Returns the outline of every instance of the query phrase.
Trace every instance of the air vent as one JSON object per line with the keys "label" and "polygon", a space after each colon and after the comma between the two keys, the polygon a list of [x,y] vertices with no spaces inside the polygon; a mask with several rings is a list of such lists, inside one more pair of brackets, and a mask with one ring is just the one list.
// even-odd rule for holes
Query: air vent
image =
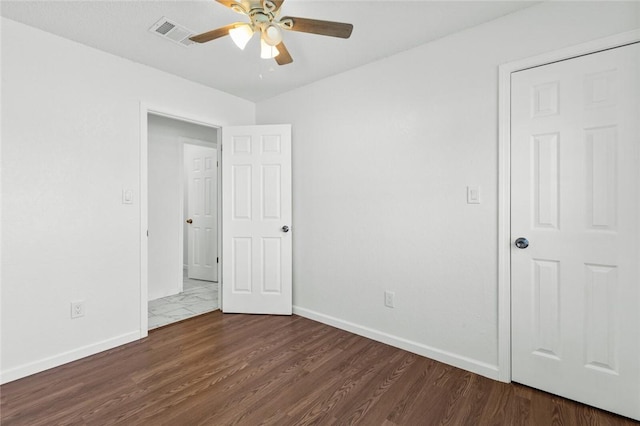
{"label": "air vent", "polygon": [[155,30],[158,33],[162,35],[166,35],[169,31],[175,28],[175,25],[169,22],[165,21]]}
{"label": "air vent", "polygon": [[182,26],[164,17],[163,17],[148,30],[157,35],[167,39],[173,42],[181,45],[187,47],[193,44],[195,44],[188,38],[194,34],[194,33]]}

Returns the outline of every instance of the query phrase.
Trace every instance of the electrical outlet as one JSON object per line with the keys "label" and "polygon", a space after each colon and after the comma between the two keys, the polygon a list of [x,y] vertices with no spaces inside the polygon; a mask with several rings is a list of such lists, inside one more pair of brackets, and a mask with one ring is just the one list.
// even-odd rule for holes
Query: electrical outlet
{"label": "electrical outlet", "polygon": [[83,299],[78,301],[72,301],[71,304],[71,319],[81,317],[85,315],[85,307]]}
{"label": "electrical outlet", "polygon": [[390,291],[385,291],[384,296],[384,302],[385,306],[390,308],[394,308],[394,299],[395,293]]}

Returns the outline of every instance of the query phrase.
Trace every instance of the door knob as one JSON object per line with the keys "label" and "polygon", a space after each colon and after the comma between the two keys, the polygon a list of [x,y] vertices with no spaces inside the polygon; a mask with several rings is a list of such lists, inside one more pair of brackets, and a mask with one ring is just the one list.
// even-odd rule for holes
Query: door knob
{"label": "door knob", "polygon": [[186,223],[191,224],[193,223],[193,220],[190,218],[186,220]]}
{"label": "door knob", "polygon": [[285,224],[282,228],[281,227],[282,231],[286,233],[287,232],[289,231],[289,227],[286,225]]}
{"label": "door knob", "polygon": [[520,249],[525,249],[529,246],[529,242],[526,238],[522,237],[520,237],[515,240],[515,246]]}

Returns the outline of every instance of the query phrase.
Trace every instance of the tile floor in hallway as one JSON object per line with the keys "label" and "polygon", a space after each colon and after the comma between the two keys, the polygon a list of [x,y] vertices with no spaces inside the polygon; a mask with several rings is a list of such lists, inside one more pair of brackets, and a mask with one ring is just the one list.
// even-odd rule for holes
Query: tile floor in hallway
{"label": "tile floor in hallway", "polygon": [[153,300],[148,302],[148,309],[149,315],[148,326],[149,330],[201,314],[218,309],[218,284],[214,282],[195,280],[187,278],[185,270],[183,285],[183,292],[173,295]]}

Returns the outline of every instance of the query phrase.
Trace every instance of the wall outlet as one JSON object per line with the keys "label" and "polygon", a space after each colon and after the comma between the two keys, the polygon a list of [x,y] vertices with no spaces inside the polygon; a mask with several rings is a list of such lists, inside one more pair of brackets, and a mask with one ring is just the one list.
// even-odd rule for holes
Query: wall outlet
{"label": "wall outlet", "polygon": [[390,308],[394,308],[394,301],[395,293],[390,291],[385,291],[384,294],[384,302],[385,306]]}
{"label": "wall outlet", "polygon": [[85,315],[85,305],[83,300],[78,300],[80,301],[72,301],[71,304],[71,319],[81,317]]}

